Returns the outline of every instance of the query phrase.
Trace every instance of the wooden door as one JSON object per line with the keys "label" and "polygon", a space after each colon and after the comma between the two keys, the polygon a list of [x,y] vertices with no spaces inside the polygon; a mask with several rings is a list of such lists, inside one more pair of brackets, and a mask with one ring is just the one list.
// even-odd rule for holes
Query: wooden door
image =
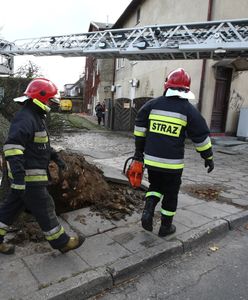
{"label": "wooden door", "polygon": [[214,97],[214,103],[213,108],[210,128],[211,132],[220,133],[226,132],[225,131],[226,120],[227,114],[228,105],[230,90],[231,81],[232,75],[232,69],[230,68],[221,67],[217,67],[216,72],[216,81]]}

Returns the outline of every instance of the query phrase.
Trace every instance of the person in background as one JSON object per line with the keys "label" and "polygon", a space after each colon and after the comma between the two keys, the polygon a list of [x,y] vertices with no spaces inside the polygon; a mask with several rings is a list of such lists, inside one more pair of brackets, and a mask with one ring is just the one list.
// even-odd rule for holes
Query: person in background
{"label": "person in background", "polygon": [[103,123],[103,127],[105,124],[105,116],[106,106],[105,101],[102,102],[103,112],[103,118],[102,116]]}
{"label": "person in background", "polygon": [[144,104],[137,114],[134,131],[135,139],[135,154],[134,156],[136,160],[144,161],[146,167],[148,171],[149,188],[145,198],[145,206],[142,215],[141,222],[144,229],[149,231],[153,231],[153,219],[155,207],[161,199],[162,200],[161,211],[161,224],[158,235],[163,237],[172,234],[176,231],[176,227],[172,224],[173,218],[176,213],[178,199],[178,195],[181,183],[181,178],[184,166],[184,148],[185,138],[188,137],[193,141],[196,151],[203,157],[205,167],[208,167],[208,173],[214,169],[213,155],[211,141],[209,135],[210,132],[205,120],[200,113],[188,100],[194,98],[193,94],[190,90],[191,79],[187,72],[183,69],[179,68],[170,73],[164,85],[164,92],[163,96],[153,99]]}
{"label": "person in background", "polygon": [[65,164],[59,157],[58,153],[50,147],[49,135],[46,126],[45,117],[50,108],[51,103],[59,103],[57,96],[58,91],[56,86],[50,80],[43,78],[36,78],[30,82],[23,96],[13,100],[24,103],[23,104],[12,120],[7,138],[4,144],[3,151],[7,163],[8,173],[10,180],[10,191],[0,208],[0,253],[5,254],[13,254],[16,247],[12,244],[4,242],[4,238],[10,225],[12,225],[17,216],[25,209],[29,211],[35,217],[43,232],[46,239],[54,249],[58,249],[62,254],[81,246],[85,239],[83,236],[68,236],[63,227],[59,222],[55,212],[54,202],[47,190],[48,180],[48,167],[50,160],[53,160],[58,166],[62,170],[66,168]]}
{"label": "person in background", "polygon": [[101,103],[99,102],[101,101],[98,101],[96,106],[95,107],[96,116],[97,116],[98,125],[100,125],[103,117],[103,107]]}

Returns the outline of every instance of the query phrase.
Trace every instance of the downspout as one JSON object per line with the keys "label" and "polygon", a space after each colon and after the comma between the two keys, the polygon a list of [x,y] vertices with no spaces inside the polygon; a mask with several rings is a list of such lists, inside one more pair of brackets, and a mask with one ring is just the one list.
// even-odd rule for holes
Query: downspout
{"label": "downspout", "polygon": [[[112,110],[110,124],[110,129],[113,130],[114,128],[114,113],[115,115],[114,108],[114,92],[113,90],[111,97],[111,101],[112,99],[111,104],[112,105],[111,110]],[[115,83],[115,78],[116,62],[116,58],[114,58],[113,65],[113,71],[112,84],[114,87]]]}
{"label": "downspout", "polygon": [[[198,108],[201,113],[202,107],[203,96],[204,86],[206,71],[206,59],[203,59],[201,75],[200,86],[199,97]],[[208,6],[207,21],[211,21],[212,19],[212,13],[213,1],[215,0],[209,0],[208,2]]]}

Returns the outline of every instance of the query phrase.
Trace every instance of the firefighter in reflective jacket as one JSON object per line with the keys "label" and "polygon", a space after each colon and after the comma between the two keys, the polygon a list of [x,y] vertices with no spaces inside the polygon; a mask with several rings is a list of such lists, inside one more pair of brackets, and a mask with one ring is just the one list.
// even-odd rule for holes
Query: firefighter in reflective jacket
{"label": "firefighter in reflective jacket", "polygon": [[63,253],[78,247],[83,243],[84,237],[80,236],[72,237],[68,236],[61,224],[59,223],[55,212],[54,203],[52,198],[47,191],[48,177],[47,171],[49,162],[51,160],[55,161],[60,168],[64,168],[65,164],[59,157],[57,153],[50,147],[49,138],[45,123],[45,115],[50,109],[51,101],[59,103],[59,99],[56,98],[57,92],[57,87],[50,81],[44,78],[36,78],[30,82],[23,96],[13,100],[17,102],[23,103],[22,107],[15,116],[11,124],[7,139],[3,147],[4,155],[7,161],[8,173],[11,181],[10,192],[0,208],[0,253],[6,254],[10,254],[14,253],[14,245],[4,242],[4,237],[7,232],[8,228],[14,221],[17,215],[25,208],[31,212],[36,219],[42,230],[46,239],[54,249],[58,249]]}
{"label": "firefighter in reflective jacket", "polygon": [[184,144],[186,136],[190,138],[194,144],[196,151],[200,153],[209,172],[213,170],[214,166],[211,142],[209,135],[209,129],[204,119],[199,112],[188,100],[194,98],[193,94],[190,90],[190,77],[183,68],[172,71],[169,75],[164,85],[164,95],[155,99],[148,101],[139,111],[136,118],[134,131],[135,139],[135,158],[138,160],[143,160],[148,171],[149,188],[146,194],[146,201],[141,220],[142,227],[149,231],[153,231],[153,217],[155,208],[158,202],[162,199],[161,212],[161,225],[159,231],[159,236],[166,236],[175,232],[176,228],[172,223],[177,207],[178,195],[181,183],[181,178],[184,166]]}

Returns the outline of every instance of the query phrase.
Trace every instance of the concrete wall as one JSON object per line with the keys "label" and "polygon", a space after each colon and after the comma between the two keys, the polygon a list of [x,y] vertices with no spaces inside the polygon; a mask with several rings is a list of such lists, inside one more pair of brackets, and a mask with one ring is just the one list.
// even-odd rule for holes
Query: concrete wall
{"label": "concrete wall", "polygon": [[[126,60],[124,67],[116,71],[116,81],[117,91],[115,96],[127,97],[131,94],[134,98],[147,96],[156,97],[163,93],[163,84],[167,74],[172,70],[179,67],[185,68],[191,76],[192,80],[191,88],[197,97],[193,104],[198,103],[201,83],[200,83],[203,61],[201,60],[184,61],[180,60],[174,61],[150,61],[140,62],[142,61],[133,62]],[[175,1],[169,0],[145,0],[140,8],[140,22],[136,24],[136,10],[132,13],[123,25],[123,28],[132,27],[132,28],[145,25],[186,23],[207,21],[209,0],[179,0]],[[212,20],[219,20],[247,18],[248,4],[248,0],[213,0],[212,13]],[[205,79],[203,84],[202,113],[205,118],[210,126],[215,85],[214,70],[213,66],[217,61],[207,60],[206,64]],[[248,87],[246,74],[237,74],[234,71],[234,79],[232,83],[230,96],[235,91],[244,98],[242,105],[247,104]],[[231,105],[235,100],[231,100],[229,106],[226,127],[226,131],[235,133],[237,126],[238,111],[234,111]],[[138,79],[140,83],[139,87],[134,89],[129,82],[131,79]]]}

